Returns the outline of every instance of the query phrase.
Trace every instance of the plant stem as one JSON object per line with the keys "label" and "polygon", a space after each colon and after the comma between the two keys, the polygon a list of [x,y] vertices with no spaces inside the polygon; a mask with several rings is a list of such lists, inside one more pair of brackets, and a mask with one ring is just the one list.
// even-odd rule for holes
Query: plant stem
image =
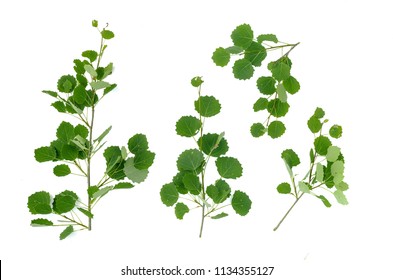
{"label": "plant stem", "polygon": [[[204,181],[205,173],[205,168],[207,163],[204,164],[206,165],[202,168],[201,175],[201,187],[202,197],[205,202],[205,187]],[[205,203],[204,201],[202,204],[202,214],[200,230],[199,237],[200,239],[202,236],[203,228],[204,224],[205,214]],[[196,143],[200,145],[198,145],[199,150],[202,152],[202,144],[203,130],[204,122],[202,122],[202,116],[199,112],[199,119],[201,124],[200,135],[200,143]],[[201,84],[198,89],[198,93],[199,101],[200,103],[201,91]]]}
{"label": "plant stem", "polygon": [[274,227],[273,231],[276,231],[280,226],[285,219],[297,203],[304,194],[303,192],[295,201],[293,204],[286,213],[275,228]]}
{"label": "plant stem", "polygon": [[[89,126],[89,143],[90,143],[88,156],[87,159],[87,188],[89,189],[91,186],[91,163],[93,144],[92,146],[93,136],[93,130],[94,122],[95,108],[93,103],[92,107],[91,122]],[[91,212],[92,205],[92,201],[89,195],[88,196],[88,211]],[[91,217],[88,217],[88,230],[90,231],[92,228],[92,221]]]}

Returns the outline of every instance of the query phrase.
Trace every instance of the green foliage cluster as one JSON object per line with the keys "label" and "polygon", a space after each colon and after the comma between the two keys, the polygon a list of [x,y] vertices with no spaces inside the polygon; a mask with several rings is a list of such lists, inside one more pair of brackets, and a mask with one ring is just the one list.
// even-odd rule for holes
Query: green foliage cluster
{"label": "green foliage cluster", "polygon": [[[86,195],[88,200],[85,204],[78,195],[72,191],[66,190],[52,197],[49,192],[41,191],[32,194],[28,199],[28,208],[32,215],[56,215],[60,219],[56,222],[45,218],[39,218],[31,221],[31,226],[65,226],[64,230],[60,235],[60,240],[67,237],[78,228],[78,230],[91,230],[91,224],[94,216],[93,209],[102,198],[113,190],[134,188],[134,184],[143,182],[147,178],[149,168],[153,163],[155,154],[149,150],[147,138],[142,134],[137,134],[130,138],[127,147],[111,146],[105,149],[103,154],[106,164],[106,170],[99,182],[92,184],[91,179],[92,174],[91,163],[93,158],[106,144],[105,138],[110,131],[111,127],[102,132],[97,138],[93,139],[95,108],[109,92],[116,88],[116,84],[105,80],[113,73],[113,64],[109,63],[105,66],[101,66],[101,60],[107,46],[106,41],[114,38],[115,34],[106,27],[100,30],[97,21],[93,21],[91,25],[99,30],[101,43],[99,51],[89,50],[82,52],[82,59],[74,59],[74,68],[75,74],[61,76],[57,84],[57,91],[44,90],[43,92],[57,100],[50,105],[59,112],[75,117],[80,123],[75,126],[68,122],[64,121],[57,127],[56,138],[47,146],[35,149],[35,159],[39,162],[52,162],[56,164],[53,169],[53,174],[59,177],[74,175],[85,177],[87,183]],[[87,217],[87,222],[83,222],[77,214],[82,214]]]}
{"label": "green foliage cluster", "polygon": [[[179,136],[193,138],[196,144],[196,148],[186,150],[180,154],[177,160],[177,166],[178,172],[173,178],[171,182],[163,186],[160,192],[162,203],[169,207],[173,205],[176,217],[181,220],[190,210],[201,208],[202,212],[202,218],[200,230],[200,238],[202,236],[203,226],[205,218],[218,219],[228,216],[226,212],[218,211],[224,208],[231,205],[235,212],[242,216],[247,215],[251,207],[251,201],[246,193],[238,190],[232,191],[227,179],[236,179],[242,176],[243,170],[242,166],[236,158],[226,155],[229,149],[227,140],[225,138],[223,133],[205,133],[204,128],[206,118],[212,117],[220,113],[221,105],[219,101],[213,96],[201,96],[201,88],[203,81],[201,77],[196,77],[191,80],[191,84],[198,89],[198,98],[194,103],[194,108],[197,113],[197,117],[193,116],[182,116],[176,124],[176,131]],[[209,161],[214,160],[220,178],[211,184],[206,184],[205,178]],[[183,202],[192,203],[195,207],[191,208]]]}
{"label": "green foliage cluster", "polygon": [[325,115],[324,109],[316,108],[315,112],[309,119],[307,123],[309,129],[314,135],[314,142],[309,154],[310,163],[309,168],[305,175],[301,180],[297,180],[295,173],[292,169],[300,164],[300,160],[298,156],[292,149],[288,149],[282,152],[281,156],[284,161],[290,177],[290,182],[283,182],[277,186],[277,191],[281,194],[288,194],[294,197],[295,201],[291,207],[279,223],[274,230],[277,230],[289,213],[304,194],[308,194],[318,199],[327,207],[331,207],[331,203],[325,196],[319,193],[324,191],[333,195],[339,204],[347,205],[348,202],[344,193],[348,189],[348,185],[344,180],[344,168],[345,160],[340,148],[332,144],[332,138],[337,139],[342,136],[342,126],[335,124],[330,127],[328,134],[323,134],[323,128],[328,123],[328,119],[324,119]]}
{"label": "green foliage cluster", "polygon": [[256,101],[253,106],[253,110],[256,112],[267,110],[268,116],[264,122],[254,123],[251,127],[251,134],[255,137],[260,137],[266,133],[272,138],[277,138],[281,136],[285,133],[286,128],[283,122],[278,120],[287,114],[290,107],[288,100],[288,93],[292,95],[298,92],[300,88],[300,84],[291,74],[292,62],[289,57],[290,52],[300,43],[291,44],[280,42],[274,34],[263,34],[255,37],[251,26],[247,24],[243,24],[236,27],[231,34],[233,45],[226,48],[220,47],[215,50],[212,56],[214,63],[218,66],[224,67],[228,65],[232,57],[237,57],[232,67],[234,78],[241,80],[246,80],[251,79],[254,75],[256,68],[261,67],[266,58],[268,51],[290,49],[276,60],[267,63],[267,68],[270,75],[260,76],[255,83],[259,91],[263,96]]}

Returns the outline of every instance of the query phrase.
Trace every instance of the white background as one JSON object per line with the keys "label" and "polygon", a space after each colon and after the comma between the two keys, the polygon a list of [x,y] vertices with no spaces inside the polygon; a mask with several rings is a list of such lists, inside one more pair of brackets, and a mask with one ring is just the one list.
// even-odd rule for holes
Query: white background
{"label": "white background", "polygon": [[[391,160],[393,156],[391,127],[392,81],[392,19],[389,1],[100,1],[15,1],[1,1],[0,8],[1,42],[0,46],[1,106],[0,112],[1,132],[0,256],[4,279],[123,279],[119,269],[126,267],[169,267],[176,266],[212,269],[216,266],[276,266],[272,279],[392,279],[393,252]],[[108,21],[117,38],[110,40],[104,62],[113,61],[116,68],[111,80],[120,86],[97,108],[96,133],[113,124],[108,140],[113,145],[125,145],[131,135],[140,132],[147,134],[151,149],[158,154],[147,181],[133,189],[110,194],[97,206],[92,232],[82,232],[60,242],[58,228],[33,228],[29,226],[31,217],[26,206],[28,194],[41,190],[57,193],[69,187],[84,196],[84,181],[76,177],[62,179],[54,177],[51,163],[40,164],[34,161],[34,149],[48,144],[54,139],[57,126],[65,118],[50,107],[51,98],[39,92],[44,89],[55,89],[57,80],[61,75],[72,73],[72,62],[84,49],[98,49],[99,37],[90,24],[94,18],[102,24]],[[182,222],[176,219],[171,208],[165,207],[160,201],[159,190],[176,172],[176,158],[182,150],[192,147],[192,140],[177,136],[173,128],[179,116],[192,114],[196,92],[188,82],[196,74],[204,77],[203,93],[216,96],[222,104],[222,113],[207,121],[207,131],[216,132],[225,131],[230,147],[229,155],[238,157],[244,168],[244,177],[231,183],[232,188],[245,190],[254,202],[249,216],[241,217],[230,211],[230,217],[217,221],[207,220],[203,239],[198,238],[200,213],[189,213]],[[216,47],[230,45],[230,33],[238,24],[249,23],[256,34],[273,33],[282,41],[301,44],[291,53],[293,74],[301,83],[301,91],[289,99],[292,108],[284,120],[288,132],[275,142],[267,137],[256,139],[249,135],[249,124],[265,119],[265,115],[252,112],[252,105],[259,96],[254,80],[266,70],[259,69],[252,81],[234,80],[230,66],[222,69],[213,65],[210,57]],[[345,207],[337,204],[330,195],[333,206],[329,210],[313,197],[303,198],[277,232],[271,231],[293,201],[290,197],[279,195],[274,188],[288,177],[279,153],[284,149],[293,148],[300,156],[303,164],[297,169],[300,174],[306,173],[308,155],[313,139],[305,124],[317,105],[323,107],[332,123],[342,124],[344,136],[336,142],[346,157],[346,180],[350,186],[347,196],[350,204]],[[211,275],[201,279],[253,279],[258,277],[215,277]],[[98,155],[94,167],[98,171],[104,168],[103,159]],[[150,279],[188,279],[184,277],[153,277]]]}

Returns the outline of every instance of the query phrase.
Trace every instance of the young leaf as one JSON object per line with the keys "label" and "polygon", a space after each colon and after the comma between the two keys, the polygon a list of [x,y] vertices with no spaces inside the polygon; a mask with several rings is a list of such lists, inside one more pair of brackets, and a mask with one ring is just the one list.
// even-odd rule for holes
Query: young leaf
{"label": "young leaf", "polygon": [[85,209],[81,208],[77,208],[77,209],[89,218],[93,218],[94,216],[92,213]]}
{"label": "young leaf", "polygon": [[277,186],[277,191],[282,194],[290,194],[291,192],[291,188],[290,184],[285,182],[286,183],[282,183]]}
{"label": "young leaf", "polygon": [[61,239],[59,240],[64,240],[66,238],[71,234],[75,231],[74,230],[73,226],[69,225],[69,227],[68,225],[62,233],[61,233],[59,238]]}
{"label": "young leaf", "polygon": [[181,202],[180,202],[176,204],[175,209],[175,213],[176,217],[180,220],[182,220],[185,214],[189,212],[190,210],[187,205]]}
{"label": "young leaf", "polygon": [[200,129],[202,124],[201,124],[200,120],[195,117],[191,116],[184,116],[180,118],[176,124],[176,131],[178,135],[186,137],[190,137],[195,136]]}
{"label": "young leaf", "polygon": [[82,52],[82,57],[85,57],[89,59],[92,64],[97,58],[98,56],[98,53],[96,51],[92,50],[89,50]]}
{"label": "young leaf", "polygon": [[323,118],[325,115],[325,113],[323,109],[318,107],[317,107],[313,115],[314,116],[319,119]]}
{"label": "young leaf", "polygon": [[300,164],[300,160],[297,154],[291,149],[287,149],[282,152],[281,157],[291,169],[294,167],[299,165]]}
{"label": "young leaf", "polygon": [[200,114],[205,117],[211,117],[216,115],[220,112],[221,108],[221,104],[219,102],[215,97],[211,96],[201,96],[194,102],[195,108],[195,110]]}
{"label": "young leaf", "polygon": [[93,20],[92,23],[93,28],[94,27],[98,27],[98,21],[97,20]]}
{"label": "young leaf", "polygon": [[315,116],[311,116],[307,123],[307,124],[309,128],[312,133],[317,133],[321,130],[322,126],[322,124],[320,120],[316,117]]}
{"label": "young leaf", "polygon": [[103,81],[97,81],[95,82],[91,82],[90,84],[93,89],[96,90],[104,89],[112,85],[107,82]]}
{"label": "young leaf", "polygon": [[235,78],[241,80],[245,80],[249,79],[253,76],[254,72],[254,69],[252,64],[249,60],[245,59],[239,59],[234,63],[233,68],[233,73]]}
{"label": "young leaf", "polygon": [[299,181],[298,187],[299,185],[299,190],[302,192],[306,193],[310,193],[310,186],[306,183],[301,181],[300,183]]}
{"label": "young leaf", "polygon": [[242,175],[243,170],[241,165],[239,161],[235,158],[231,157],[221,157],[217,158],[216,163],[217,170],[221,177],[231,179],[235,179],[241,177]]}
{"label": "young leaf", "polygon": [[223,212],[214,216],[211,216],[211,219],[220,219],[228,216],[228,214]]}
{"label": "young leaf", "polygon": [[277,39],[276,35],[272,34],[262,34],[257,37],[257,41],[260,43],[262,43],[264,41],[268,41],[276,43],[278,43],[278,39]]}
{"label": "young leaf", "polygon": [[39,219],[35,219],[31,221],[31,226],[39,227],[42,226],[53,226],[53,222],[49,220],[40,218]]}
{"label": "young leaf", "polygon": [[89,64],[88,64],[84,65],[84,67],[85,71],[89,73],[92,78],[96,78],[98,74],[97,73],[95,69]]}
{"label": "young leaf", "polygon": [[225,50],[231,54],[238,54],[244,51],[245,50],[241,47],[235,46],[230,46],[232,47],[227,47]]}
{"label": "young leaf", "polygon": [[117,84],[111,84],[111,85],[105,88],[103,94],[104,95],[108,94],[110,92],[116,88],[117,86]]}
{"label": "young leaf", "polygon": [[242,216],[243,216],[247,215],[251,207],[252,202],[251,201],[246,193],[236,190],[234,194],[232,200],[231,204],[236,213]]}
{"label": "young leaf", "polygon": [[348,205],[348,201],[344,193],[340,190],[337,190],[333,193],[338,203],[342,204],[343,205]]}
{"label": "young leaf", "polygon": [[198,76],[191,79],[191,84],[193,87],[197,87],[201,86],[201,85],[204,81],[201,79],[203,78]]}
{"label": "young leaf", "polygon": [[321,163],[317,163],[315,176],[317,181],[322,183],[324,178],[324,169],[322,164]]}
{"label": "young leaf", "polygon": [[58,80],[57,87],[60,92],[67,93],[71,93],[74,89],[77,83],[76,80],[73,76],[69,75],[64,75]]}
{"label": "young leaf", "polygon": [[140,183],[144,181],[147,178],[148,174],[148,169],[142,170],[135,168],[134,163],[134,158],[130,158],[125,161],[123,170],[128,179],[129,179],[135,183]]}
{"label": "young leaf", "polygon": [[172,206],[178,201],[179,195],[179,194],[176,187],[173,183],[171,183],[163,186],[160,192],[161,199],[164,205],[165,204],[167,206]]}
{"label": "young leaf", "polygon": [[130,189],[134,187],[134,185],[128,182],[121,182],[117,184],[113,187],[114,191],[116,189]]}
{"label": "young leaf", "polygon": [[287,95],[286,90],[283,84],[281,83],[280,82],[277,86],[277,89],[276,89],[278,97],[281,102],[286,103],[287,101]]}
{"label": "young leaf", "polygon": [[105,28],[101,33],[102,37],[107,40],[114,38],[114,36],[115,36],[113,32],[109,30],[105,30]]}
{"label": "young leaf", "polygon": [[213,54],[212,59],[217,66],[225,67],[229,62],[230,60],[230,53],[225,49],[221,47],[215,50]]}
{"label": "young leaf", "polygon": [[148,150],[148,144],[147,137],[143,134],[136,134],[130,138],[128,142],[128,147],[130,152],[134,154],[138,153],[139,152]]}
{"label": "young leaf", "polygon": [[28,207],[31,214],[48,214],[52,213],[51,200],[49,192],[41,191],[33,194],[29,196],[28,201]]}
{"label": "young leaf", "polygon": [[34,155],[35,153],[35,158],[37,162],[42,162],[51,161],[55,159],[56,157],[56,152],[54,148],[52,147],[41,147],[36,149],[35,148]]}
{"label": "young leaf", "polygon": [[99,143],[108,135],[112,128],[112,126],[109,127],[98,137],[94,140],[95,144],[97,142]]}
{"label": "young leaf", "polygon": [[104,187],[98,190],[92,195],[92,199],[97,199],[102,197],[109,193],[112,189],[113,191],[113,187],[109,186],[105,187]]}
{"label": "young leaf", "polygon": [[249,47],[253,41],[254,35],[250,25],[246,24],[242,24],[242,25],[237,26],[235,30],[234,29],[231,35],[231,38],[235,46],[241,47],[241,48],[245,49]]}
{"label": "young leaf", "polygon": [[268,127],[268,135],[272,138],[274,139],[279,137],[283,135],[284,134],[286,129],[284,124],[280,121],[272,121]]}
{"label": "young leaf", "polygon": [[56,92],[47,90],[43,90],[42,92],[47,94],[51,96],[56,98],[58,95]]}
{"label": "young leaf", "polygon": [[177,167],[179,171],[194,171],[201,166],[202,162],[203,162],[204,158],[203,154],[198,150],[196,149],[189,149],[191,150],[187,150],[180,154],[177,161]]}
{"label": "young leaf", "polygon": [[58,128],[56,134],[57,138],[65,143],[69,143],[75,136],[74,128],[71,123],[65,122],[63,121]]}
{"label": "young leaf", "polygon": [[78,197],[74,192],[66,190],[59,194],[54,197],[53,205],[53,209],[56,213],[60,214],[68,212],[72,210],[75,206],[76,202],[78,199]]}
{"label": "young leaf", "polygon": [[263,76],[257,79],[257,86],[261,94],[270,95],[276,92],[276,86],[275,88],[276,80],[272,77],[267,77]]}
{"label": "young leaf", "polygon": [[315,196],[318,198],[322,201],[325,206],[329,208],[331,207],[331,203],[322,195],[318,195],[320,196]]}
{"label": "young leaf", "polygon": [[262,125],[264,124],[258,123],[254,123],[251,127],[250,131],[251,131],[252,136],[258,138],[256,137],[260,137],[264,135],[266,131],[266,128]]}
{"label": "young leaf", "polygon": [[54,167],[53,172],[56,176],[60,177],[69,175],[71,172],[71,171],[68,165],[64,164],[60,164],[62,165],[58,165]]}
{"label": "young leaf", "polygon": [[327,153],[326,158],[329,162],[334,162],[338,159],[341,152],[341,149],[339,147],[335,146],[330,146],[328,149]]}

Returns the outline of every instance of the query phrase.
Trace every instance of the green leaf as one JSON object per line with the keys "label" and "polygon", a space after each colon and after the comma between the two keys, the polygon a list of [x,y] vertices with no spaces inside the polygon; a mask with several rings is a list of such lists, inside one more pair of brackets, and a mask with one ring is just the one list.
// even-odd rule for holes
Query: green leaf
{"label": "green leaf", "polygon": [[148,151],[141,151],[137,153],[136,152],[134,159],[134,167],[138,169],[143,170],[147,169],[153,164],[155,157],[155,153]]}
{"label": "green leaf", "polygon": [[284,183],[279,184],[277,187],[277,191],[282,194],[290,194],[291,192],[291,187],[289,183],[284,182]]}
{"label": "green leaf", "polygon": [[268,99],[264,98],[260,98],[254,103],[253,108],[254,112],[265,110],[267,107],[269,102]]}
{"label": "green leaf", "polygon": [[88,191],[89,198],[92,198],[94,194],[95,193],[100,190],[99,189],[97,186],[91,186],[90,188],[89,186],[87,191]]}
{"label": "green leaf", "polygon": [[267,77],[263,76],[257,79],[257,86],[259,90],[262,94],[269,95],[270,95],[276,92],[276,86],[275,88],[276,80],[272,77]]}
{"label": "green leaf", "polygon": [[52,147],[42,147],[35,149],[35,151],[34,152],[36,161],[41,162],[43,162],[55,160],[56,156],[56,152],[54,148]]}
{"label": "green leaf", "polygon": [[108,135],[112,128],[112,126],[111,126],[109,127],[108,127],[105,131],[101,133],[101,135],[94,140],[94,142],[98,142],[98,143],[100,142]]}
{"label": "green leaf", "polygon": [[128,153],[127,149],[123,146],[121,148],[121,155],[123,160],[125,160],[127,158],[128,154]]}
{"label": "green leaf", "polygon": [[319,136],[314,140],[314,144],[315,150],[318,154],[323,156],[327,155],[328,148],[332,145],[331,142],[328,137],[323,136]]}
{"label": "green leaf", "polygon": [[245,59],[239,59],[234,63],[233,68],[233,73],[235,78],[241,80],[245,80],[249,79],[253,76],[254,72],[254,69],[252,64],[249,60]]}
{"label": "green leaf", "polygon": [[28,197],[28,207],[31,214],[48,214],[52,213],[51,202],[50,194],[49,193],[44,191],[40,191],[33,194]]}
{"label": "green leaf", "polygon": [[176,204],[175,209],[175,214],[178,219],[181,220],[183,219],[184,215],[190,211],[189,207],[185,204],[181,202],[180,202]]}
{"label": "green leaf", "polygon": [[206,192],[208,196],[212,199],[214,203],[218,204],[223,203],[226,199],[230,197],[231,191],[229,184],[225,181],[221,179],[220,179],[216,181],[214,185],[211,185],[206,188]]}
{"label": "green leaf", "polygon": [[257,41],[260,43],[262,43],[264,41],[268,41],[276,43],[278,43],[278,39],[277,39],[276,35],[272,34],[262,34],[257,37]]}
{"label": "green leaf", "polygon": [[328,149],[326,157],[327,160],[331,162],[334,162],[339,159],[338,158],[341,152],[341,149],[339,147],[335,146],[330,146]]}
{"label": "green leaf", "polygon": [[68,212],[72,210],[75,206],[78,199],[78,197],[74,192],[66,190],[59,194],[54,197],[53,205],[53,209],[56,213],[60,214]]}
{"label": "green leaf", "polygon": [[191,79],[191,85],[194,87],[199,87],[204,81],[201,79],[203,78],[198,76]]}
{"label": "green leaf", "polygon": [[130,159],[127,159],[124,165],[124,172],[128,179],[129,179],[135,183],[140,183],[144,181],[147,178],[148,174],[148,170],[140,170],[134,167],[134,159],[132,158],[128,158]]}
{"label": "green leaf", "polygon": [[286,129],[284,124],[280,121],[274,121],[270,123],[268,127],[268,135],[272,138],[274,139],[279,137],[283,135],[284,134]]}
{"label": "green leaf", "polygon": [[202,153],[199,150],[195,149],[190,149],[185,151],[180,154],[177,160],[177,167],[179,171],[194,171],[201,166],[202,162],[204,161],[204,157]]}
{"label": "green leaf", "polygon": [[249,47],[253,41],[254,35],[250,25],[246,24],[243,24],[238,26],[232,31],[231,38],[235,46],[241,47],[245,49]]}
{"label": "green leaf", "polygon": [[116,88],[117,86],[117,84],[111,84],[111,85],[105,88],[103,94],[104,95],[108,94],[110,92]]}
{"label": "green leaf", "polygon": [[67,160],[73,161],[74,160],[78,157],[78,150],[75,146],[64,144],[66,145],[63,145],[61,152],[62,157]]}
{"label": "green leaf", "polygon": [[300,164],[300,160],[297,154],[291,149],[287,149],[282,152],[281,157],[291,169],[294,167],[299,165]]}
{"label": "green leaf", "polygon": [[317,107],[313,115],[314,116],[319,119],[323,118],[325,115],[325,113],[323,109],[318,107]]}
{"label": "green leaf", "polygon": [[105,79],[105,78],[113,73],[113,63],[109,63],[104,69],[104,73],[102,77],[101,78],[102,80]]}
{"label": "green leaf", "polygon": [[69,75],[64,75],[58,80],[57,87],[60,92],[67,93],[71,93],[74,89],[77,83],[76,80],[73,76]]}
{"label": "green leaf", "polygon": [[283,81],[283,85],[288,93],[293,94],[297,93],[300,89],[300,84],[293,76],[289,76],[288,78]]}
{"label": "green leaf", "polygon": [[343,205],[348,205],[348,201],[344,193],[340,190],[337,190],[333,193],[338,203],[342,204]]}
{"label": "green leaf", "polygon": [[199,146],[202,151],[207,155],[213,156],[214,157],[218,157],[224,155],[228,150],[229,149],[228,144],[226,139],[222,137],[220,140],[220,135],[216,134],[211,134],[209,133],[204,135],[203,134],[202,138],[199,138],[198,143]]}
{"label": "green leaf", "polygon": [[267,54],[265,47],[263,47],[260,43],[254,42],[252,42],[250,46],[245,50],[244,54],[244,58],[250,61],[252,65],[256,66],[257,67],[261,66],[263,60],[266,58]]}
{"label": "green leaf", "polygon": [[71,172],[71,171],[68,165],[64,164],[60,164],[62,165],[58,165],[54,167],[53,172],[56,176],[60,177],[69,175]]}
{"label": "green leaf", "polygon": [[235,179],[241,177],[242,175],[243,170],[241,165],[239,161],[235,158],[231,157],[218,157],[216,161],[216,165],[218,172],[222,178]]}
{"label": "green leaf", "polygon": [[114,191],[116,189],[130,189],[134,187],[134,185],[128,182],[121,182],[117,184],[113,187]]}
{"label": "green leaf", "polygon": [[113,32],[109,30],[105,30],[105,29],[101,31],[102,38],[106,39],[107,40],[114,38],[114,36],[115,36]]}
{"label": "green leaf", "polygon": [[240,47],[236,46],[233,46],[226,48],[226,51],[230,53],[231,54],[238,54],[244,51],[244,49]]}
{"label": "green leaf", "polygon": [[318,195],[320,196],[315,196],[318,198],[322,201],[325,206],[329,208],[331,207],[331,203],[322,195]]}
{"label": "green leaf", "polygon": [[74,64],[74,68],[73,66],[75,72],[80,75],[83,75],[86,71],[84,67],[85,63],[78,59],[76,59],[73,61],[75,65]]}
{"label": "green leaf", "polygon": [[177,121],[176,126],[176,131],[178,135],[186,137],[190,137],[195,136],[200,129],[202,124],[198,118],[191,116],[183,116]]}
{"label": "green leaf", "polygon": [[160,192],[161,200],[165,206],[172,206],[178,201],[179,195],[179,194],[176,187],[173,183],[168,183],[170,184],[165,184],[162,188]]}
{"label": "green leaf", "polygon": [[338,125],[334,125],[330,128],[329,133],[329,135],[332,137],[337,139],[341,137],[342,135],[342,127]]}
{"label": "green leaf", "polygon": [[93,20],[92,23],[93,28],[94,27],[98,27],[98,21],[97,20]]}
{"label": "green leaf", "polygon": [[65,113],[66,112],[66,108],[65,104],[61,101],[57,101],[51,104],[51,106],[55,108],[57,111],[61,113]]}
{"label": "green leaf", "polygon": [[270,100],[268,104],[267,110],[272,116],[277,117],[281,117],[285,116],[288,112],[289,108],[290,107],[288,103],[280,101],[280,99],[276,98],[271,100]]}
{"label": "green leaf", "polygon": [[180,171],[173,177],[172,182],[176,185],[177,189],[180,194],[187,194],[188,192],[188,191],[185,187],[183,181],[184,176],[191,172],[185,171]]}
{"label": "green leaf", "polygon": [[103,188],[102,188],[98,190],[92,195],[92,199],[95,199],[100,198],[104,196],[110,192],[113,188],[114,187],[108,186]]}
{"label": "green leaf", "polygon": [[62,233],[61,233],[59,238],[61,239],[59,240],[64,240],[66,238],[71,234],[74,232],[73,226],[70,225],[66,227]]}
{"label": "green leaf", "polygon": [[284,86],[282,86],[284,85],[280,83],[277,85],[277,89],[276,89],[278,97],[281,102],[286,103],[287,101],[287,94]]}
{"label": "green leaf", "polygon": [[345,191],[349,189],[349,188],[348,184],[342,181],[341,183],[340,181],[340,183],[336,185],[336,187],[338,190]]}
{"label": "green leaf", "polygon": [[338,175],[343,175],[344,173],[344,165],[343,161],[339,160],[335,161],[331,166],[331,173],[335,178]]}
{"label": "green leaf", "polygon": [[58,95],[56,92],[47,90],[43,90],[42,92],[47,94],[51,96],[56,98]]}
{"label": "green leaf", "polygon": [[81,137],[86,139],[89,133],[89,132],[88,128],[83,125],[79,124],[74,128],[74,132],[76,136],[77,135],[81,136]]}
{"label": "green leaf", "polygon": [[214,63],[218,66],[224,67],[225,66],[229,63],[230,59],[230,53],[225,49],[221,47],[215,50],[212,56],[212,59]]}
{"label": "green leaf", "polygon": [[98,53],[96,51],[92,50],[87,50],[83,52],[82,53],[82,57],[88,58],[89,59],[91,63],[95,61],[97,59],[98,55]]}
{"label": "green leaf", "polygon": [[59,126],[56,133],[57,138],[64,142],[65,143],[69,143],[75,136],[74,128],[71,123],[65,122],[63,121]]}
{"label": "green leaf", "polygon": [[322,164],[321,163],[317,163],[315,176],[317,181],[322,183],[324,178],[324,169]]}
{"label": "green leaf", "polygon": [[85,209],[81,208],[76,208],[85,215],[90,218],[93,218],[94,216],[91,212]]}
{"label": "green leaf", "polygon": [[73,96],[76,103],[80,104],[84,104],[86,100],[87,96],[87,94],[86,89],[81,85],[77,85],[74,90],[74,94]]}
{"label": "green leaf", "polygon": [[205,117],[211,117],[216,115],[220,112],[221,108],[221,104],[219,102],[215,97],[211,96],[201,96],[194,102],[195,108],[195,110],[201,115]]}
{"label": "green leaf", "polygon": [[260,137],[264,135],[266,131],[266,129],[263,125],[262,123],[254,123],[251,127],[250,131],[252,136],[258,138],[256,137]]}
{"label": "green leaf", "polygon": [[306,183],[301,181],[301,182],[298,183],[299,189],[302,192],[306,193],[310,193],[310,185]]}
{"label": "green leaf", "polygon": [[85,71],[89,73],[92,78],[96,78],[98,74],[97,73],[95,69],[89,64],[88,64],[84,65],[84,67]]}
{"label": "green leaf", "polygon": [[38,218],[40,219],[35,219],[31,221],[31,226],[52,226],[54,225],[52,221],[46,219]]}
{"label": "green leaf", "polygon": [[130,138],[128,142],[128,148],[131,153],[135,154],[139,152],[148,150],[148,144],[147,137],[143,134],[136,134]]}
{"label": "green leaf", "polygon": [[221,213],[214,216],[211,216],[211,219],[220,219],[228,216],[228,214],[224,212]]}
{"label": "green leaf", "polygon": [[107,82],[103,81],[94,81],[96,82],[92,82],[90,83],[91,87],[95,90],[98,90],[106,88],[110,86],[111,86],[111,84]]}
{"label": "green leaf", "polygon": [[290,66],[284,62],[278,61],[273,64],[271,69],[272,75],[276,80],[280,81],[288,79],[290,76]]}
{"label": "green leaf", "polygon": [[308,127],[312,133],[318,133],[322,128],[322,124],[318,117],[312,116],[311,116],[307,123]]}
{"label": "green leaf", "polygon": [[246,193],[236,190],[234,194],[232,200],[231,204],[236,213],[242,216],[243,216],[247,215],[251,207],[252,202],[251,201]]}

